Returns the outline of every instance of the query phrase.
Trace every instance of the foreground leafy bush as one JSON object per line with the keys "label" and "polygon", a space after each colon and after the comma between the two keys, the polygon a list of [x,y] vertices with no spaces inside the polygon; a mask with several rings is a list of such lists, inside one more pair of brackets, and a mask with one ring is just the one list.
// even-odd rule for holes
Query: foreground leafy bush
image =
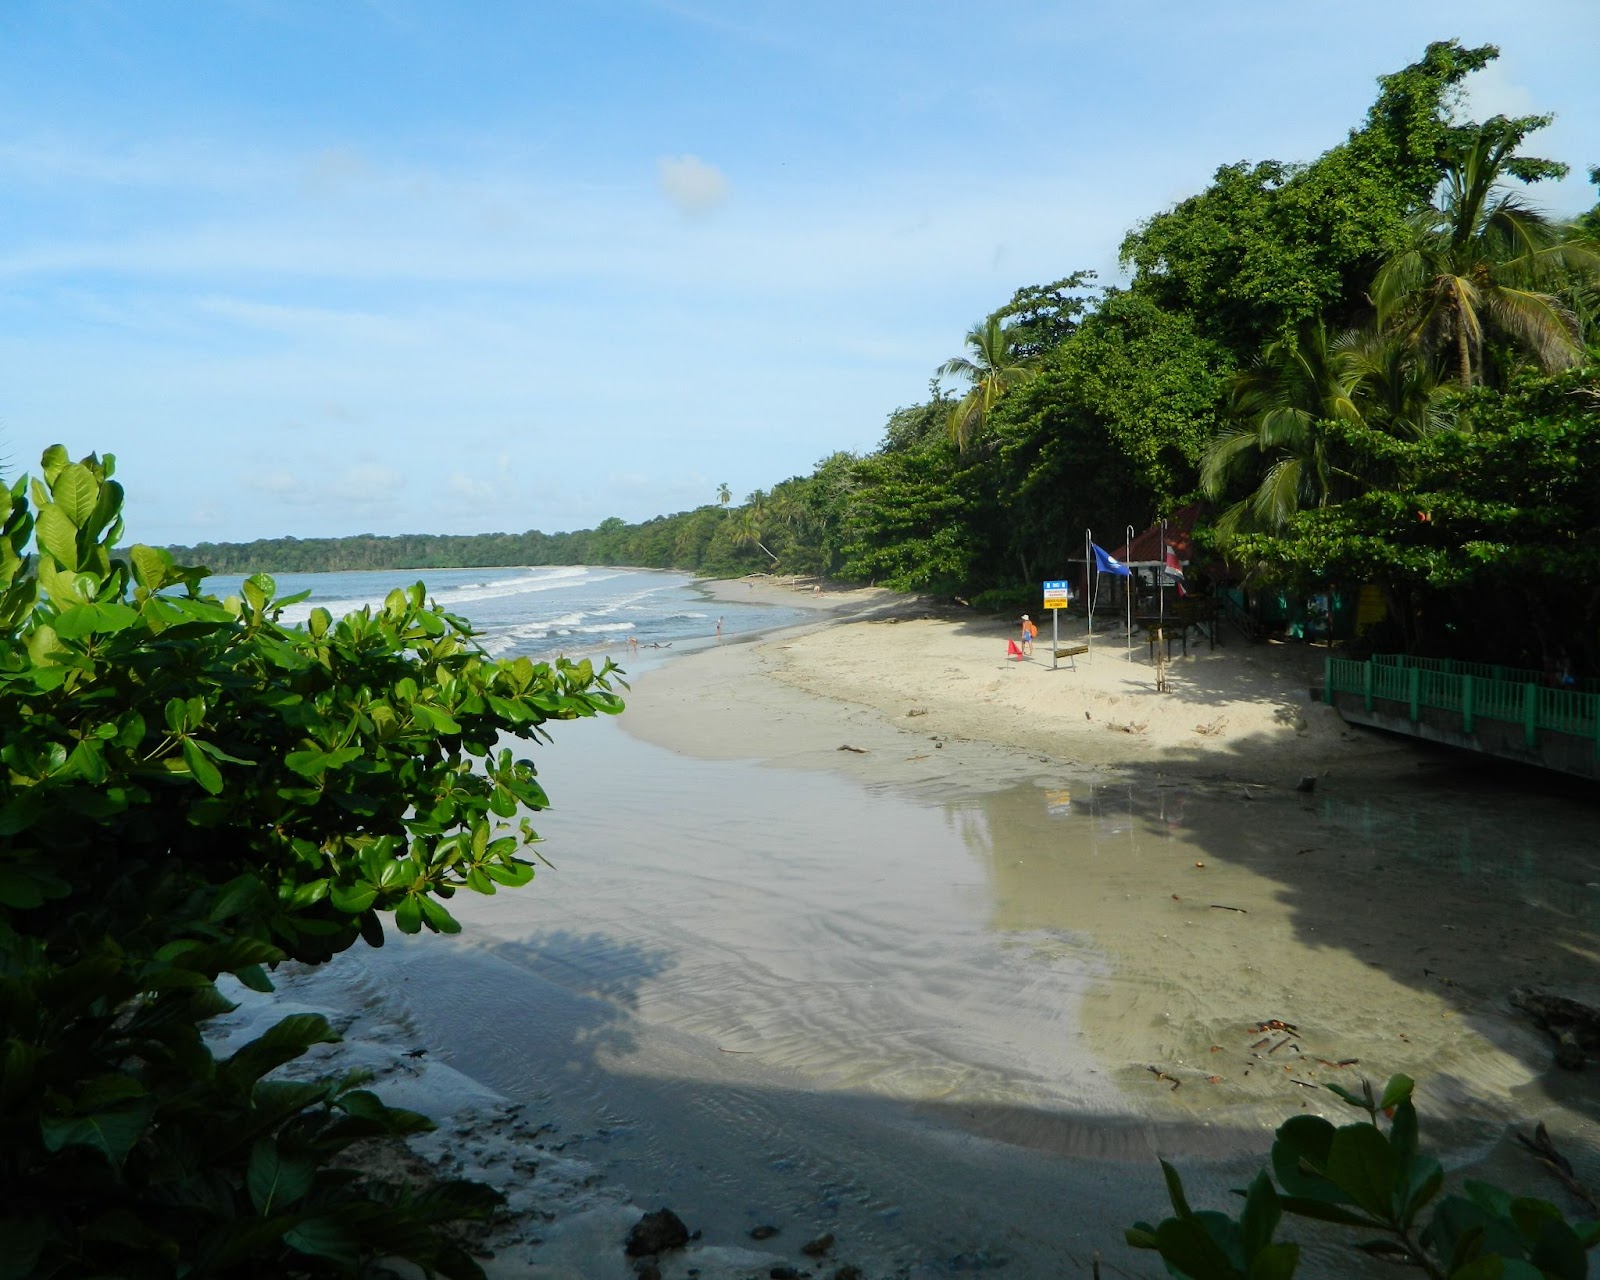
{"label": "foreground leafy bush", "polygon": [[472,641],[469,624],[426,602],[422,584],[338,621],[316,608],[304,628],[283,626],[271,578],[251,577],[237,599],[202,594],[205,573],[144,545],[115,560],[122,497],[110,457],[71,462],[59,445],[44,453],[41,480],[0,489],[0,1102],[0,1277],[352,1274],[373,1257],[402,1256],[453,1277],[480,1271],[435,1225],[489,1211],[498,1198],[486,1188],[450,1183],[419,1193],[361,1178],[335,1161],[354,1141],[429,1128],[425,1117],[384,1106],[358,1079],[295,1083],[268,1074],[334,1034],[320,1016],[294,1015],[220,1062],[202,1039],[203,1022],[234,1007],[214,985],[222,973],[270,991],[267,969],[285,960],[320,964],[360,940],[382,946],[386,914],[402,932],[459,930],[446,904],[462,888],[488,894],[532,879],[530,811],[547,805],[533,767],[503,740],[543,740],[545,722],[620,711],[607,664],[488,659]]}
{"label": "foreground leafy bush", "polygon": [[[1271,1154],[1272,1177],[1261,1171],[1248,1188],[1241,1216],[1190,1209],[1177,1171],[1161,1162],[1175,1215],[1156,1226],[1140,1222],[1125,1234],[1130,1245],[1158,1251],[1171,1275],[1191,1280],[1283,1280],[1294,1275],[1299,1261],[1299,1245],[1272,1239],[1284,1212],[1376,1233],[1356,1247],[1414,1267],[1437,1280],[1582,1280],[1587,1274],[1587,1251],[1600,1241],[1600,1222],[1568,1222],[1556,1206],[1481,1182],[1465,1181],[1462,1194],[1440,1199],[1425,1227],[1419,1225],[1423,1211],[1442,1191],[1444,1179],[1440,1162],[1420,1151],[1412,1079],[1397,1074],[1378,1097],[1364,1080],[1361,1095],[1329,1085],[1344,1101],[1367,1112],[1367,1121],[1337,1127],[1319,1116],[1296,1115],[1278,1129]],[[1380,1113],[1390,1121],[1387,1133],[1379,1123]]]}

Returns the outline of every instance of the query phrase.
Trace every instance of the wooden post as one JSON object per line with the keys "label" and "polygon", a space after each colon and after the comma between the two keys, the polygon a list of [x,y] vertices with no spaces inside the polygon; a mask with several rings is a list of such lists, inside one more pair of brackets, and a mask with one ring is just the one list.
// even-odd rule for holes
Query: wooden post
{"label": "wooden post", "polygon": [[1330,706],[1334,702],[1333,679],[1333,660],[1330,656],[1325,658],[1324,667],[1324,702]]}

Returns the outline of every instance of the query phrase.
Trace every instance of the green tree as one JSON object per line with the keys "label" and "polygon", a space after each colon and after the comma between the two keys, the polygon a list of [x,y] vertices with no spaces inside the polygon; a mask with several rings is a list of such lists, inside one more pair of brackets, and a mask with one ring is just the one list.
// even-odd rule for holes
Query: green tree
{"label": "green tree", "polygon": [[387,921],[404,933],[459,931],[447,904],[457,893],[523,886],[533,878],[531,812],[548,804],[532,763],[509,744],[544,741],[546,723],[621,710],[606,676],[586,663],[490,660],[465,621],[427,603],[422,584],[339,620],[315,608],[304,628],[284,626],[271,578],[248,578],[239,597],[219,600],[199,590],[206,573],[140,544],[116,560],[122,496],[110,456],[74,462],[57,446],[44,453],[39,480],[0,491],[0,907],[0,1232],[7,1275],[158,1277],[364,1274],[377,1257],[399,1255],[450,1277],[480,1276],[479,1267],[432,1226],[494,1205],[488,1190],[454,1183],[420,1193],[340,1169],[340,1156],[354,1141],[431,1127],[423,1117],[386,1107],[355,1078],[291,1083],[268,1073],[336,1035],[320,1015],[293,1015],[219,1061],[201,1036],[205,1020],[234,1008],[215,985],[222,973],[269,991],[268,969],[286,960],[320,964],[362,940],[380,946]]}
{"label": "green tree", "polygon": [[1058,346],[1073,334],[1092,303],[1092,283],[1097,275],[1094,271],[1079,271],[1048,284],[1018,288],[1010,302],[994,314],[1005,324],[1014,357],[1021,359],[1035,358]]}
{"label": "green tree", "polygon": [[1542,666],[1565,649],[1581,671],[1600,671],[1600,368],[1591,367],[1548,377],[1523,372],[1508,389],[1476,388],[1461,406],[1459,428],[1405,440],[1355,423],[1329,424],[1341,436],[1340,447],[1362,474],[1388,477],[1340,504],[1302,509],[1275,531],[1243,536],[1235,551],[1289,582],[1371,583],[1385,590],[1404,642],[1411,651],[1519,666]]}
{"label": "green tree", "polygon": [[1380,91],[1361,128],[1308,165],[1242,162],[1221,167],[1207,190],[1144,222],[1123,241],[1122,261],[1135,272],[1132,288],[1167,310],[1192,313],[1200,330],[1244,359],[1274,339],[1292,336],[1304,323],[1321,317],[1335,329],[1356,325],[1367,308],[1366,293],[1378,264],[1406,242],[1406,217],[1429,198],[1442,176],[1444,159],[1459,142],[1451,111],[1461,81],[1499,55],[1492,45],[1468,48],[1452,41],[1430,44],[1421,60],[1380,81]]}
{"label": "green tree", "polygon": [[1407,242],[1377,271],[1373,293],[1381,325],[1428,349],[1453,348],[1460,387],[1467,389],[1482,378],[1486,330],[1497,331],[1531,354],[1546,371],[1573,366],[1583,361],[1584,348],[1576,315],[1563,294],[1578,276],[1590,282],[1600,278],[1600,253],[1564,226],[1551,221],[1501,185],[1507,176],[1529,182],[1565,174],[1566,165],[1516,154],[1527,134],[1549,123],[1549,116],[1496,117],[1482,124],[1449,160],[1441,196],[1409,218]]}
{"label": "green tree", "polygon": [[1034,360],[1016,353],[1014,337],[995,315],[973,326],[965,340],[970,356],[953,357],[938,368],[939,376],[961,378],[969,384],[969,391],[949,410],[948,425],[950,437],[963,452],[985,422],[989,413],[1007,391],[1031,377],[1034,371]]}
{"label": "green tree", "polygon": [[1340,423],[1366,424],[1359,406],[1361,367],[1351,356],[1356,335],[1330,336],[1321,321],[1307,324],[1295,340],[1283,339],[1269,343],[1257,363],[1235,377],[1230,404],[1237,425],[1221,432],[1208,449],[1201,470],[1202,486],[1209,497],[1220,500],[1243,478],[1255,485],[1252,493],[1229,508],[1216,523],[1225,538],[1244,528],[1277,528],[1302,507],[1323,506],[1351,491],[1355,476],[1336,461],[1336,447],[1341,437],[1324,425]]}

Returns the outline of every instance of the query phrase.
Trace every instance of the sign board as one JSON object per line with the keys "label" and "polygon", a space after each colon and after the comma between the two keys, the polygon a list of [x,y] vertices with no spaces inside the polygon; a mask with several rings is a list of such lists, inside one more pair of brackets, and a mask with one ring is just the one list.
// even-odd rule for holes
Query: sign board
{"label": "sign board", "polygon": [[1060,609],[1068,607],[1071,594],[1069,581],[1064,580],[1048,580],[1043,583],[1043,607],[1047,609]]}

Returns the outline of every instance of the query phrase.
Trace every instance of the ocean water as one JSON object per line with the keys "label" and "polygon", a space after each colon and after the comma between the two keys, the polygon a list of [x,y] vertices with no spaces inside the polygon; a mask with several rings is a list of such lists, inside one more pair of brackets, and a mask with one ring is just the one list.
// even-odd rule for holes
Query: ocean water
{"label": "ocean water", "polygon": [[[471,621],[485,650],[492,656],[548,659],[562,653],[573,657],[624,654],[631,634],[643,649],[689,649],[715,639],[720,618],[725,638],[793,624],[805,615],[803,609],[712,601],[696,588],[692,576],[676,572],[589,566],[550,566],[275,574],[282,597],[309,590],[311,598],[284,611],[285,622],[303,622],[314,607],[324,607],[336,616],[380,603],[390,591],[424,581],[431,600]],[[220,575],[207,580],[207,588],[221,597],[240,591],[242,576]]]}

